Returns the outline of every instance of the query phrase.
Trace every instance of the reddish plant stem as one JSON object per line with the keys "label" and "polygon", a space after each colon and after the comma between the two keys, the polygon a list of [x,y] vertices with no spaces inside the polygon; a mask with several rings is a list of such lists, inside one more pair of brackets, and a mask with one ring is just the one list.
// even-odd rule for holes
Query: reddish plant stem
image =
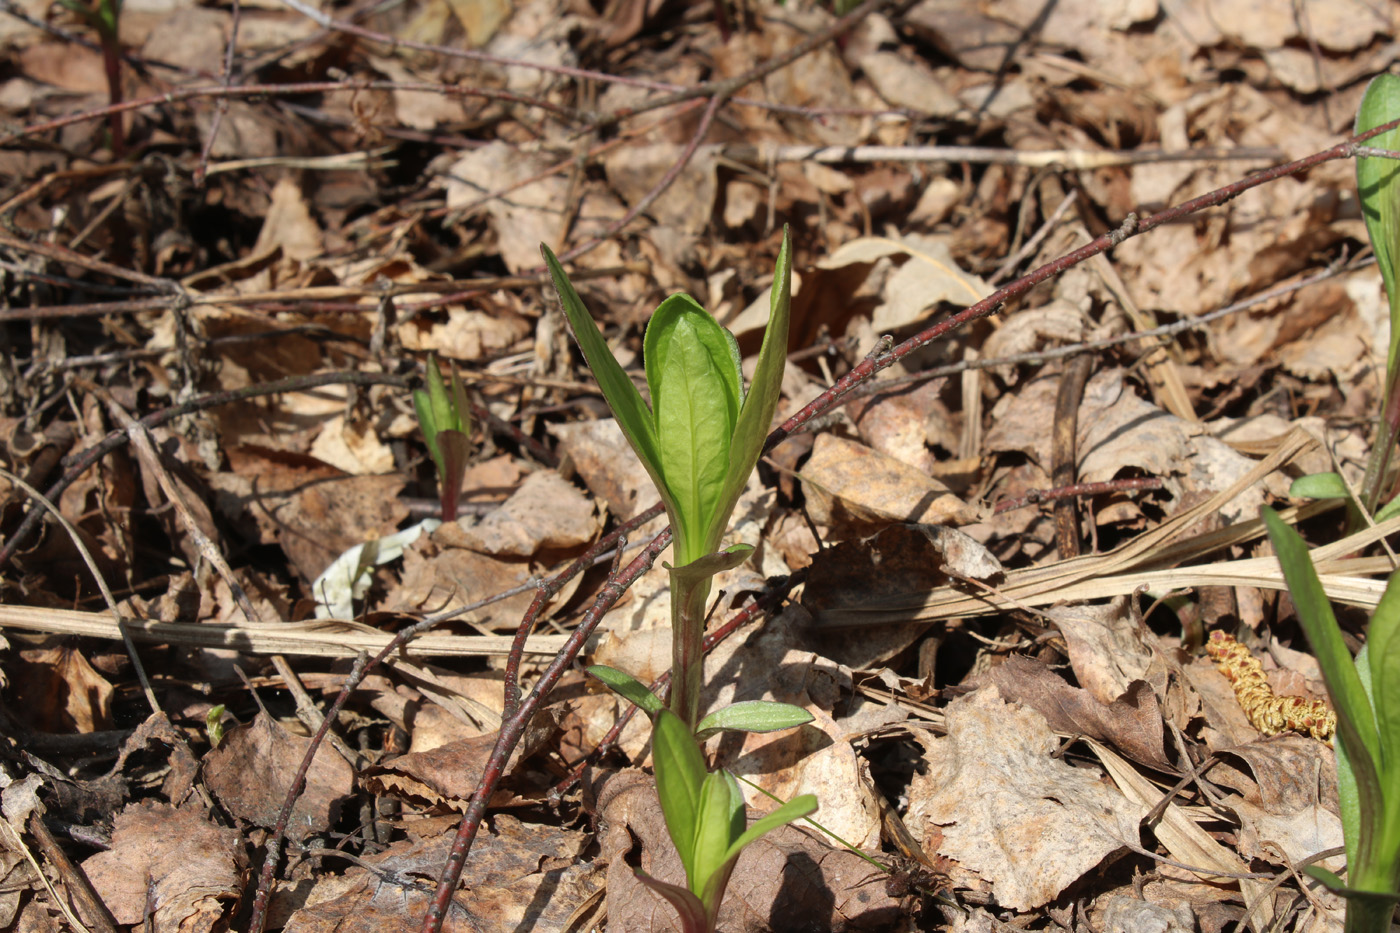
{"label": "reddish plant stem", "polygon": [[1022,496],[1000,500],[993,509],[994,514],[1000,514],[1049,500],[1080,496],[1089,496],[1115,492],[1152,490],[1161,489],[1163,485],[1162,479],[1155,477],[1123,479],[1092,483],[1081,483],[1039,490],[1033,490]]}
{"label": "reddish plant stem", "polygon": [[[516,587],[466,606],[431,616],[401,631],[371,659],[351,672],[332,707],[333,712],[337,712],[366,675],[372,672],[387,658],[398,653],[413,640],[441,623],[464,613],[523,591],[529,587]],[[259,877],[249,929],[259,933],[265,920],[265,913],[280,856],[280,851],[285,832],[285,824],[280,829],[276,827],[267,844],[267,857]],[[624,538],[628,526],[624,525],[605,536],[589,550],[594,552],[591,559],[586,555],[547,581],[544,585],[556,592],[573,576],[591,566],[606,549]],[[314,736],[303,758],[302,769],[307,769],[317,753],[326,733],[322,730]],[[283,811],[289,813],[301,791],[301,785],[294,784],[284,802]],[[649,519],[639,515],[631,521],[640,524]],[[515,749],[513,743],[506,755]]]}
{"label": "reddish plant stem", "polygon": [[[633,517],[589,548],[569,568],[547,581],[541,583],[538,593],[518,627],[507,660],[505,671],[505,706],[503,717],[508,718],[515,714],[520,704],[519,667],[522,660],[525,643],[546,600],[559,592],[563,585],[577,573],[592,566],[599,556],[611,547],[616,547],[617,560],[620,560],[625,548],[628,535],[663,513],[663,506],[659,502],[651,508]],[[609,577],[617,577],[616,569]]]}
{"label": "reddish plant stem", "polygon": [[[229,108],[229,98],[219,98],[207,133],[198,164],[193,174],[193,184],[198,189],[204,189],[210,156],[224,120]],[[241,16],[241,3],[237,0],[232,0],[230,30],[225,50],[222,78],[222,85],[230,88],[233,84],[233,72],[235,52],[239,31]]]}
{"label": "reddish plant stem", "polygon": [[[753,622],[762,614],[776,609],[793,589],[807,579],[808,570],[803,568],[769,586],[757,599],[738,612],[722,625],[709,632],[704,639],[702,649],[705,653],[747,624]],[[589,764],[597,761],[611,749],[626,726],[633,718],[639,708],[629,703],[627,708],[596,746],[550,791],[553,797],[561,796],[577,783]],[[663,701],[668,700],[672,672],[668,670],[655,679],[648,688]]]}
{"label": "reddish plant stem", "polygon": [[533,715],[577,655],[602,618],[627,588],[650,567],[672,539],[668,528],[653,539],[642,552],[619,574],[610,579],[557,656],[546,669],[532,691],[519,705],[514,716],[504,721],[478,787],[460,824],[440,880],[436,894],[421,927],[422,933],[439,933],[467,856],[492,795],[502,779],[510,755]]}
{"label": "reddish plant stem", "polygon": [[[348,688],[340,693],[324,716],[320,726],[313,736],[309,750],[300,763],[266,845],[264,863],[261,871],[259,888],[254,900],[251,930],[260,933],[264,921],[270,885],[264,886],[261,881],[275,874],[281,857],[282,844],[293,807],[302,790],[316,751],[322,743],[351,693]],[[366,672],[368,665],[366,654],[360,653],[346,681],[358,684]],[[376,662],[390,650],[388,646],[375,658]]]}

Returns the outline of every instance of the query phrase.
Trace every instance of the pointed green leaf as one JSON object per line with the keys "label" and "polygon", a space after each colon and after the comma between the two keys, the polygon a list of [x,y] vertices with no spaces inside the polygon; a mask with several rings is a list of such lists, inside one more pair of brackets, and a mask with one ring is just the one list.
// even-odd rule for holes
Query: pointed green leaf
{"label": "pointed green leaf", "polygon": [[664,482],[657,436],[652,415],[641,395],[608,348],[582,301],[552,251],[542,243],[541,250],[563,308],[578,343],[620,427],[653,481],[669,513],[675,518],[675,504]]}
{"label": "pointed green leaf", "polygon": [[707,553],[718,542],[708,543],[703,535],[719,502],[730,461],[730,445],[740,405],[740,375],[727,334],[714,318],[686,294],[674,294],[657,308],[646,329],[644,358],[662,464],[662,474],[677,506],[681,528],[675,528],[677,565],[683,565]]}
{"label": "pointed green leaf", "polygon": [[1385,591],[1372,616],[1367,636],[1367,644],[1372,700],[1376,715],[1381,747],[1380,761],[1382,774],[1391,776],[1396,798],[1393,806],[1400,811],[1400,571],[1391,576]]}
{"label": "pointed green leaf", "polygon": [[708,933],[709,925],[704,906],[696,895],[683,888],[657,880],[638,870],[634,870],[634,876],[646,886],[667,900],[677,911],[680,916],[682,933]]}
{"label": "pointed green leaf", "polygon": [[1294,480],[1290,487],[1288,494],[1290,498],[1307,498],[1320,499],[1347,498],[1347,490],[1340,475],[1334,472],[1305,475]]}
{"label": "pointed green leaf", "polygon": [[1347,836],[1348,864],[1354,883],[1362,880],[1357,875],[1375,862],[1375,846],[1379,841],[1384,801],[1377,768],[1381,761],[1380,746],[1371,705],[1312,563],[1307,547],[1296,531],[1281,520],[1275,511],[1265,506],[1261,511],[1298,612],[1298,617],[1321,668],[1338,721],[1339,752],[1343,749],[1355,781],[1359,816],[1358,832]]}
{"label": "pointed green leaf", "polygon": [[756,821],[731,844],[729,851],[729,858],[737,858],[743,848],[771,830],[808,816],[818,810],[817,798],[809,793],[797,797]]}
{"label": "pointed green leaf", "polygon": [[806,710],[791,704],[761,701],[741,701],[707,715],[697,726],[696,734],[697,740],[702,740],[715,733],[726,730],[759,733],[772,732],[791,728],[811,722],[814,717]]}
{"label": "pointed green leaf", "polygon": [[470,436],[472,429],[470,402],[454,361],[452,365],[451,396],[450,401],[453,413],[454,429]]}
{"label": "pointed green leaf", "polygon": [[776,263],[770,295],[770,317],[765,332],[752,382],[745,397],[734,432],[730,452],[729,468],[723,483],[723,493],[706,536],[717,546],[737,502],[756,464],[764,442],[770,430],[780,397],[787,352],[791,301],[792,262],[790,233],[785,225],[783,240]]}
{"label": "pointed green leaf", "polygon": [[667,709],[662,709],[655,716],[653,730],[653,759],[658,794],[668,831],[686,870],[688,882],[692,888],[698,887],[695,871],[695,839],[700,830],[702,788],[707,775],[702,754],[690,730],[680,718]]}
{"label": "pointed green leaf", "polygon": [[[1367,157],[1356,159],[1358,192],[1363,215],[1390,303],[1391,332],[1387,372],[1394,373],[1397,361],[1397,349],[1400,345],[1400,321],[1396,318],[1400,307],[1400,296],[1397,292],[1397,252],[1400,248],[1400,162],[1388,158]],[[1380,74],[1370,82],[1363,96],[1355,127],[1357,134],[1400,118],[1400,75]],[[1400,130],[1390,130],[1371,139],[1365,145],[1391,150],[1400,149]]]}
{"label": "pointed green leaf", "polygon": [[442,471],[442,458],[437,442],[437,435],[439,431],[434,415],[431,400],[427,392],[420,390],[414,390],[412,396],[415,409],[429,454],[440,476]]}
{"label": "pointed green leaf", "polygon": [[695,847],[696,875],[692,885],[709,911],[716,911],[724,891],[719,882],[727,879],[727,855],[732,841],[744,831],[746,820],[743,796],[732,776],[722,769],[707,775],[702,793],[702,803]]}
{"label": "pointed green leaf", "polygon": [[663,703],[650,689],[629,674],[604,665],[592,665],[587,668],[587,672],[618,694],[638,707],[650,717],[665,708]]}
{"label": "pointed green leaf", "polygon": [[452,405],[438,365],[434,356],[430,354],[427,365],[427,372],[425,381],[433,415],[433,424],[439,432],[453,428],[454,424]]}
{"label": "pointed green leaf", "polygon": [[1398,496],[1387,503],[1377,511],[1373,518],[1376,524],[1382,523],[1400,513],[1400,496]]}

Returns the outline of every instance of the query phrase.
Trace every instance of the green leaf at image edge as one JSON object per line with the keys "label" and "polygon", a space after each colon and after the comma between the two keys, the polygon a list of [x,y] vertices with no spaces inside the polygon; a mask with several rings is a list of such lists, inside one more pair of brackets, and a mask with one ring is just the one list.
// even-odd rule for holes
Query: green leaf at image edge
{"label": "green leaf at image edge", "polygon": [[[1392,323],[1387,372],[1394,373],[1398,349],[1400,345],[1400,327],[1395,326],[1396,311],[1400,306],[1400,296],[1397,292],[1396,248],[1400,243],[1400,161],[1377,157],[1365,157],[1356,159],[1357,185],[1363,215],[1389,300]],[[1370,82],[1364,93],[1355,126],[1356,133],[1362,133],[1400,117],[1400,75],[1380,74]],[[1370,147],[1395,150],[1400,147],[1400,129],[1385,132],[1367,141]]]}
{"label": "green leaf at image edge", "polygon": [[1321,669],[1338,721],[1339,752],[1344,752],[1356,783],[1357,802],[1350,826],[1346,807],[1342,808],[1349,869],[1354,879],[1357,869],[1374,864],[1374,846],[1380,842],[1382,813],[1385,805],[1377,769],[1380,758],[1375,719],[1353,659],[1347,649],[1302,537],[1270,508],[1264,507],[1261,512],[1282,568],[1302,626]]}

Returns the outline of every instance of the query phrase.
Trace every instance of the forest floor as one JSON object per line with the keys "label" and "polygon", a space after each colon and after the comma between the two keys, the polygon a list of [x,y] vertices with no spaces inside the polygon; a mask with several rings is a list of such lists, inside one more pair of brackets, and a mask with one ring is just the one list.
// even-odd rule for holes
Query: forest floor
{"label": "forest floor", "polygon": [[[443,881],[444,930],[680,930],[675,912],[633,873],[684,882],[650,782],[649,724],[582,671],[603,662],[649,683],[670,668],[669,585],[655,490],[609,414],[542,270],[540,243],[557,252],[621,364],[640,377],[647,316],[670,293],[689,292],[734,333],[750,376],[785,226],[793,239],[792,326],[774,440],[739,502],[727,541],[754,546],[753,559],[716,579],[703,705],[767,698],[803,706],[813,722],[779,733],[711,739],[709,760],[743,777],[751,814],[811,792],[818,822],[779,830],[744,850],[719,917],[720,930],[1340,930],[1344,903],[1299,871],[1311,859],[1342,867],[1335,754],[1315,719],[1264,736],[1262,713],[1328,695],[1259,517],[1272,504],[1305,535],[1354,651],[1392,565],[1380,550],[1395,521],[1347,540],[1344,510],[1288,495],[1297,476],[1335,470],[1360,483],[1382,400],[1390,322],[1345,143],[1368,80],[1395,61],[1400,7],[1357,0],[1242,5],[1224,0],[871,0],[867,3],[520,0],[373,2],[126,0],[111,28],[111,1],[4,0],[0,15],[0,797],[0,926],[9,930],[417,930]],[[460,375],[471,410],[457,517],[443,524],[439,484],[411,399],[431,357]],[[1266,685],[1242,706],[1230,684],[1256,669]],[[313,758],[308,753],[336,698],[344,702]],[[459,882],[445,871],[470,839]]]}

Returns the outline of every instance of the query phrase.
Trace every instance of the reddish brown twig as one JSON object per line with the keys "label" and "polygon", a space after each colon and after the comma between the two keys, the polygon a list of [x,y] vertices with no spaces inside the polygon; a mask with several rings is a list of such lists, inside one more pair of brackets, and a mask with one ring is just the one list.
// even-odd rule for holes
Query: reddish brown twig
{"label": "reddish brown twig", "polygon": [[546,669],[532,691],[518,706],[514,716],[504,721],[479,785],[470,802],[453,843],[434,898],[421,927],[422,933],[438,933],[463,867],[491,796],[503,777],[505,765],[533,715],[577,655],[602,618],[627,588],[651,566],[670,541],[671,533],[668,526],[620,574],[612,576],[559,653]]}
{"label": "reddish brown twig", "polygon": [[1144,478],[1131,478],[1091,483],[1082,483],[1031,491],[1022,496],[999,500],[993,510],[994,514],[1001,514],[1042,502],[1080,496],[1091,496],[1114,492],[1155,490],[1163,487],[1163,481],[1155,476]]}
{"label": "reddish brown twig", "polygon": [[[808,569],[804,568],[771,584],[759,597],[737,613],[722,625],[707,633],[702,643],[702,652],[707,653],[728,637],[763,614],[778,607],[791,591],[806,580]],[[638,709],[634,704],[628,704],[627,708],[596,746],[560,781],[551,790],[551,796],[556,798],[563,795],[578,781],[589,764],[602,758],[613,746]],[[648,687],[656,696],[664,701],[668,698],[671,675],[669,669],[653,681]]]}
{"label": "reddish brown twig", "polygon": [[1010,299],[1023,295],[1035,286],[1094,256],[1104,252],[1126,240],[1209,207],[1219,206],[1255,187],[1310,169],[1326,162],[1352,157],[1358,143],[1400,126],[1400,120],[1395,120],[1311,156],[1265,170],[1171,208],[1137,219],[1130,215],[1130,222],[1017,279],[978,302],[917,334],[883,353],[866,358],[810,403],[778,427],[769,437],[765,446],[765,453],[807,422],[830,409],[853,389],[908,355],[970,322],[988,316]]}

